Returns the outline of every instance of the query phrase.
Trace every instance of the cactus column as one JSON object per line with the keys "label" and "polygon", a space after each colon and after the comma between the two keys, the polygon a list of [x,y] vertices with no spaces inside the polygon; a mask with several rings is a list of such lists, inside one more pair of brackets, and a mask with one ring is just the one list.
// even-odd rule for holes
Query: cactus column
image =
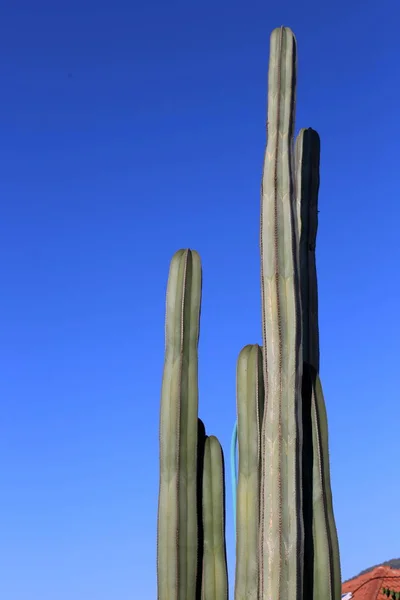
{"label": "cactus column", "polygon": [[319,356],[318,295],[316,264],[315,252],[318,222],[318,195],[319,189],[320,141],[318,133],[310,128],[302,128],[296,138],[295,151],[296,190],[296,198],[298,217],[300,252],[301,291],[303,323],[303,361],[313,366],[318,373],[319,370]]}
{"label": "cactus column", "polygon": [[189,250],[180,250],[174,256],[171,262],[168,282],[166,306],[165,354],[160,417],[160,473],[157,554],[158,600],[189,600],[195,597],[197,570],[198,540],[197,505],[197,445],[198,423],[198,347],[202,276],[200,259],[197,253]]}
{"label": "cactus column", "polygon": [[301,438],[302,434],[301,399],[302,354],[301,341],[301,305],[299,281],[299,259],[297,215],[293,185],[294,174],[291,155],[294,124],[296,70],[296,41],[290,29],[283,27],[272,32],[270,46],[270,60],[268,80],[268,139],[265,157],[262,185],[261,222],[261,271],[265,398],[265,404],[262,428],[262,457],[260,527],[260,600],[300,600],[302,593],[303,551],[302,498],[300,489],[301,475]]}
{"label": "cactus column", "polygon": [[237,367],[237,400],[239,460],[237,494],[236,529],[236,564],[235,587],[235,600],[258,600],[258,557],[260,481],[261,469],[261,428],[264,406],[264,395],[262,355],[261,348],[257,345],[249,345],[244,347],[239,355]]}
{"label": "cactus column", "polygon": [[319,166],[320,158],[320,140],[317,132],[310,128],[300,130],[296,143],[296,168],[297,202],[299,219],[303,329],[303,355],[304,361],[303,384],[303,431],[304,435],[303,454],[303,510],[305,530],[304,583],[304,598],[334,600],[339,600],[341,596],[341,578],[338,540],[334,516],[330,481],[327,414],[319,374],[319,363],[318,296],[315,252],[318,218]]}
{"label": "cactus column", "polygon": [[338,539],[333,510],[332,495],[330,481],[327,416],[321,383],[317,372],[312,366],[305,363],[303,391],[304,395],[304,406],[310,405],[311,429],[311,439],[305,443],[305,450],[307,454],[304,464],[308,463],[312,480],[311,493],[304,498],[311,518],[309,524],[305,514],[305,523],[308,543],[306,547],[305,560],[305,583],[309,592],[303,599],[318,600],[324,598],[328,600],[341,600],[341,575]]}
{"label": "cactus column", "polygon": [[204,538],[203,517],[202,513],[203,499],[203,483],[204,461],[205,443],[207,438],[206,433],[205,426],[202,420],[198,418],[198,434],[197,457],[197,512],[198,534],[198,545],[197,568],[196,595],[196,600],[201,600],[202,588],[201,590],[202,576],[201,578],[203,564]]}
{"label": "cactus column", "polygon": [[203,514],[204,548],[202,582],[202,600],[228,600],[228,585],[225,540],[225,496],[223,451],[219,442],[215,435],[206,438],[204,454],[203,483]]}

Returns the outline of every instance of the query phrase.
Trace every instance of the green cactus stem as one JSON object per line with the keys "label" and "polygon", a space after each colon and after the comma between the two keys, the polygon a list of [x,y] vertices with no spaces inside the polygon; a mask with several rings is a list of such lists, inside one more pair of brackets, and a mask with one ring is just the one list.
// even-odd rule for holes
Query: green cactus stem
{"label": "green cactus stem", "polygon": [[198,348],[202,277],[200,258],[196,252],[188,250],[179,250],[172,259],[169,274],[166,303],[165,357],[161,399],[160,422],[160,474],[158,520],[157,557],[158,600],[189,600],[195,597],[198,547],[197,495],[198,379]]}
{"label": "green cactus stem", "polygon": [[237,366],[237,403],[239,460],[237,490],[236,521],[236,564],[235,587],[235,600],[258,600],[258,554],[259,532],[259,507],[261,464],[261,428],[264,406],[264,394],[262,352],[259,345],[249,345],[244,347],[239,355]]}
{"label": "green cactus stem", "polygon": [[339,549],[333,510],[329,468],[328,437],[327,417],[322,388],[318,375],[319,361],[318,297],[315,251],[317,233],[320,148],[320,141],[318,133],[311,129],[302,129],[297,137],[295,154],[297,199],[300,249],[303,337],[303,354],[304,362],[302,396],[303,402],[303,508],[305,541],[304,546],[304,563],[303,598],[318,600],[323,597],[327,600],[341,600],[341,579]]}
{"label": "green cactus stem", "polygon": [[237,421],[236,419],[234,426],[231,438],[230,456],[231,478],[232,504],[233,511],[234,529],[236,533],[236,514],[237,492]]}
{"label": "green cactus stem", "polygon": [[304,455],[303,472],[309,473],[308,485],[304,487],[306,502],[305,507],[309,508],[305,516],[305,525],[306,539],[310,541],[306,546],[305,561],[306,567],[304,583],[309,586],[305,590],[304,597],[316,600],[323,598],[327,600],[341,600],[341,577],[340,560],[338,539],[334,516],[330,477],[327,417],[325,403],[321,383],[317,372],[312,366],[304,363],[303,381]]}
{"label": "green cactus stem", "polygon": [[303,360],[319,371],[319,353],[318,300],[318,294],[315,253],[318,221],[318,195],[319,189],[320,139],[318,133],[314,130],[310,128],[300,130],[296,140],[295,151],[297,205],[298,213],[298,223],[300,231],[300,257],[301,291],[303,314]]}
{"label": "green cactus stem", "polygon": [[215,436],[211,436],[206,439],[204,457],[203,486],[203,517],[204,543],[202,589],[202,600],[228,600],[228,584],[225,539],[225,496],[223,451],[219,442]]}
{"label": "green cactus stem", "polygon": [[291,155],[294,125],[296,70],[296,41],[291,29],[283,27],[273,31],[271,37],[268,82],[268,137],[262,183],[261,220],[261,272],[264,364],[264,378],[266,393],[261,446],[262,465],[260,511],[259,588],[260,600],[300,600],[302,593],[303,555],[303,534],[301,482],[301,447],[302,431],[301,402],[302,353],[301,342],[301,305],[299,275],[299,257],[296,200],[293,187],[294,175]]}
{"label": "green cactus stem", "polygon": [[203,483],[204,459],[205,444],[207,436],[205,426],[202,420],[198,418],[198,433],[197,456],[197,511],[198,533],[198,545],[197,568],[196,595],[196,600],[201,600],[202,568],[203,561],[204,539],[203,522],[202,513],[203,497],[202,493]]}

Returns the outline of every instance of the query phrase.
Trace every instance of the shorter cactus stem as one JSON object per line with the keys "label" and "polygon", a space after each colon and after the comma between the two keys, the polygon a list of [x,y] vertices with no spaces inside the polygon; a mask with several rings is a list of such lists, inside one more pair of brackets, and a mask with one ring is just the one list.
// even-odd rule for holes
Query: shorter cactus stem
{"label": "shorter cactus stem", "polygon": [[223,451],[218,440],[214,435],[206,438],[204,454],[203,487],[203,515],[204,545],[202,583],[202,600],[228,600],[228,584],[225,539],[225,500]]}
{"label": "shorter cactus stem", "polygon": [[323,597],[327,600],[340,600],[341,594],[341,577],[339,547],[334,516],[330,480],[327,416],[321,383],[317,372],[312,366],[305,363],[303,377],[303,399],[304,437],[303,456],[304,494],[305,498],[304,509],[305,532],[306,536],[305,559],[304,598],[319,600]]}
{"label": "shorter cactus stem", "polygon": [[191,600],[196,585],[198,545],[197,488],[198,383],[198,348],[202,277],[200,257],[195,251],[181,250],[175,253],[171,261],[167,287],[165,333],[165,353],[160,412],[160,473],[157,536],[157,562],[158,600]]}
{"label": "shorter cactus stem", "polygon": [[236,557],[235,600],[257,599],[258,594],[258,566],[259,522],[260,497],[261,459],[260,447],[261,443],[261,428],[264,406],[264,392],[262,351],[259,345],[248,345],[243,348],[239,355],[237,366],[237,397],[239,464],[238,475],[236,529]]}
{"label": "shorter cactus stem", "polygon": [[232,499],[233,511],[234,529],[236,533],[236,524],[237,502],[237,420],[236,420],[232,434],[231,441],[231,453],[230,457],[231,469],[231,481]]}

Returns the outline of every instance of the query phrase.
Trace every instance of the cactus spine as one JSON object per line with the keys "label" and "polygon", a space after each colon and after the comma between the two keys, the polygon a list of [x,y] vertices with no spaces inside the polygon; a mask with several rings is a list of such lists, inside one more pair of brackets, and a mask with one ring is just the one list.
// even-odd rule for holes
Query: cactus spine
{"label": "cactus spine", "polygon": [[291,152],[294,123],[296,68],[296,41],[290,29],[282,27],[273,31],[271,36],[268,84],[268,141],[266,150],[262,183],[261,228],[261,270],[265,397],[265,405],[262,429],[262,460],[260,526],[260,600],[296,600],[301,598],[303,563],[303,539],[301,482],[301,440],[302,436],[301,403],[302,350],[301,345],[301,304],[299,282],[298,230],[293,181],[294,177]]}
{"label": "cactus spine", "polygon": [[236,553],[235,600],[258,600],[258,548],[259,526],[259,497],[260,493],[261,457],[260,449],[261,441],[261,428],[264,406],[264,395],[262,353],[261,348],[257,345],[247,345],[240,353],[237,366],[237,404],[239,460],[237,492],[236,535]]}
{"label": "cactus spine", "polygon": [[166,309],[165,354],[160,417],[160,475],[158,521],[157,569],[158,573],[158,600],[187,600],[192,597],[196,586],[198,545],[197,518],[197,443],[198,421],[198,348],[202,277],[200,258],[197,253],[189,250],[180,250],[174,256],[171,263],[167,291]]}
{"label": "cactus spine", "polygon": [[202,600],[228,600],[228,586],[225,541],[225,512],[224,465],[222,448],[215,435],[206,438],[204,456],[203,485],[203,512],[204,546],[202,586]]}

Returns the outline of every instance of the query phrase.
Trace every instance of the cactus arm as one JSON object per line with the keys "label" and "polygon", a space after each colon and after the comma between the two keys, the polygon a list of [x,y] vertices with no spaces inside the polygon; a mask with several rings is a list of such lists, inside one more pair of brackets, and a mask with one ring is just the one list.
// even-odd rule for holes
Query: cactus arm
{"label": "cactus arm", "polygon": [[231,478],[231,486],[233,507],[234,529],[236,532],[236,523],[237,501],[237,462],[236,458],[237,450],[237,421],[236,419],[232,434],[231,441],[230,456]]}
{"label": "cactus arm", "polygon": [[303,360],[319,371],[319,353],[318,302],[318,295],[315,252],[318,223],[318,196],[319,188],[320,140],[318,133],[314,129],[309,128],[300,130],[296,140],[295,150],[297,207],[298,213],[298,222],[300,230],[300,265],[303,320]]}
{"label": "cactus arm", "polygon": [[240,352],[237,365],[237,402],[239,461],[237,495],[236,544],[235,600],[258,600],[258,547],[259,527],[260,461],[261,426],[264,404],[263,365],[261,348],[257,345],[248,345]]}
{"label": "cactus arm", "polygon": [[300,480],[301,466],[301,376],[302,372],[301,329],[297,216],[293,186],[293,168],[291,155],[294,120],[296,66],[296,41],[290,29],[282,28],[273,31],[271,36],[268,84],[268,139],[265,157],[262,185],[261,220],[261,272],[264,358],[264,376],[266,396],[262,432],[262,463],[260,529],[260,600],[296,600],[300,598],[302,583],[303,542]]}
{"label": "cactus arm", "polygon": [[206,439],[204,455],[203,488],[203,514],[204,544],[202,590],[202,600],[228,600],[227,564],[226,559],[225,536],[225,505],[224,472],[223,454],[221,446],[216,436],[211,436]]}
{"label": "cactus arm", "polygon": [[158,519],[157,552],[158,600],[189,600],[194,597],[196,585],[197,557],[197,481],[198,377],[197,357],[201,295],[201,263],[197,253],[189,250],[179,250],[171,260],[167,290],[166,311],[166,340],[160,416],[160,477]]}

